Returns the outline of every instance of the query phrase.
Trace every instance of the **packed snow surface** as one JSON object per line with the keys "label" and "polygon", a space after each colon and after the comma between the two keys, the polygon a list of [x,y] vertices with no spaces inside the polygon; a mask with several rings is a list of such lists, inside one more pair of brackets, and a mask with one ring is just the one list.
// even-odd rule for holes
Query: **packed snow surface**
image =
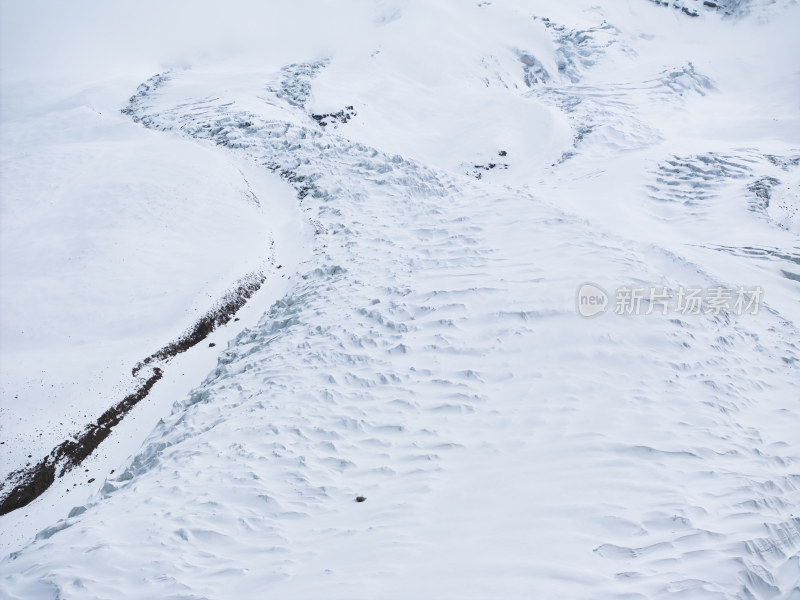
{"label": "packed snow surface", "polygon": [[[35,460],[118,398],[136,362],[180,333],[240,276],[260,270],[268,277],[236,321],[166,366],[166,378],[90,459],[28,506],[1,517],[0,596],[11,598],[800,598],[800,37],[800,6],[792,1],[489,2],[390,0],[331,3],[306,3],[145,5],[134,14],[84,1],[75,8],[5,5],[3,24],[2,381],[3,475]],[[638,316],[614,306],[621,288],[684,289],[762,290],[759,310],[679,312],[644,301]],[[607,311],[589,319],[578,315],[576,292],[586,282],[610,293]]]}

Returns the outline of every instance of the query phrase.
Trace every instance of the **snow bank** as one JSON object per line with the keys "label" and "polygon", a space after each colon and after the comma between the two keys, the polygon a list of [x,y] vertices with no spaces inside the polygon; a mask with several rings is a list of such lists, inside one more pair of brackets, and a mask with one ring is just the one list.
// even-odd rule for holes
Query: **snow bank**
{"label": "snow bank", "polygon": [[[240,167],[253,187],[257,172],[281,178],[294,188],[296,206],[315,231],[291,281],[240,329],[203,376],[186,356],[193,377],[169,387],[175,404],[144,439],[132,436],[123,451],[98,460],[89,488],[55,488],[28,508],[0,520],[15,535],[0,566],[0,591],[11,597],[294,597],[791,598],[800,593],[798,494],[798,244],[794,216],[798,168],[795,54],[798,7],[789,2],[659,3],[445,2],[433,7],[413,1],[275,8],[257,41],[262,8],[248,14],[239,51],[219,52],[240,6],[221,16],[221,34],[183,66],[173,66],[158,87],[148,72],[129,110],[143,138],[190,145],[238,166],[225,181],[241,192]],[[576,290],[588,280],[605,289],[762,286],[766,294],[757,314],[617,314],[613,300],[607,313],[587,320],[576,313]],[[182,34],[207,31],[202,10],[190,15]],[[169,10],[157,28],[180,25]],[[225,256],[238,262],[241,248],[231,244]]]}

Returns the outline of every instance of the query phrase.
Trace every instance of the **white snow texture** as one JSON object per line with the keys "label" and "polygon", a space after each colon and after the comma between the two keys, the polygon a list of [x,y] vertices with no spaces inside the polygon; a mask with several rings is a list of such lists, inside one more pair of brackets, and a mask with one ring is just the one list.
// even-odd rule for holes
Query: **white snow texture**
{"label": "white snow texture", "polygon": [[[18,599],[505,598],[800,599],[800,37],[800,5],[792,0],[671,1],[415,0],[123,3],[2,2],[1,475],[31,465],[131,391],[134,364],[181,334],[243,275],[264,273],[265,285],[232,322],[164,367],[166,376],[92,456],[28,505],[1,517],[0,597]],[[762,288],[758,314],[649,312],[615,314],[617,288],[677,288]],[[576,291],[587,281],[610,293],[609,310],[587,319],[576,311]]]}

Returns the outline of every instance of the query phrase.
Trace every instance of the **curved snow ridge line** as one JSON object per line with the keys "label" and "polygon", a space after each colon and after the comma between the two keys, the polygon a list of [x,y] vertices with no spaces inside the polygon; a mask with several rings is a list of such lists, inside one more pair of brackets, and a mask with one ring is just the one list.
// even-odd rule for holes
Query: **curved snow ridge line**
{"label": "curved snow ridge line", "polygon": [[[296,314],[300,308],[307,308],[306,304],[323,296],[316,289],[321,285],[331,291],[332,278],[347,272],[342,268],[334,266],[314,269],[303,278],[308,282],[305,290],[301,288],[293,297],[277,304],[270,315],[272,321],[266,332],[271,344],[275,344],[276,332],[282,332],[292,325],[297,326]],[[133,476],[133,472],[143,465],[152,465],[152,457],[165,451],[171,444],[160,441],[149,446],[132,464],[133,471],[126,471],[117,481],[129,481]],[[371,164],[369,159],[378,156],[373,149],[360,148],[368,157],[357,160],[355,166],[360,169],[373,169],[381,178],[380,186],[385,184],[393,177],[385,175],[394,168],[388,168],[383,160]],[[423,170],[424,178],[401,175],[398,180],[409,189],[415,189],[421,198],[431,198],[431,183]],[[368,334],[356,343],[358,347],[369,346],[369,340],[385,346],[390,355],[405,352],[403,344],[391,342],[387,345],[386,341]],[[393,326],[391,320],[383,318],[373,310],[367,311],[359,307],[355,311],[365,316],[371,316],[376,322],[390,330],[396,329],[402,334],[402,327]],[[359,365],[363,358],[340,350],[331,355],[336,359],[335,364],[348,363]],[[202,402],[204,393],[196,393],[184,408],[175,412],[182,423],[187,416],[183,410]],[[367,387],[373,386],[369,378],[354,372],[346,377],[350,382]],[[228,360],[223,357],[209,384],[219,379],[227,379],[225,366]],[[401,425],[378,425],[375,432],[403,431],[405,427]],[[373,297],[385,296],[387,291],[394,295],[405,295],[404,291],[393,289],[376,290]],[[236,347],[247,346],[249,333],[245,332],[237,338]],[[472,239],[466,235],[448,237],[450,245]],[[372,259],[371,264],[380,265],[384,260],[380,255],[368,254]],[[397,157],[388,159],[388,164],[403,165],[403,160]],[[443,410],[457,409],[460,404],[442,405]],[[295,179],[294,172],[284,171],[284,177]],[[225,130],[213,128],[217,135],[225,135]],[[166,429],[173,434],[178,428],[174,426]],[[396,379],[397,375],[386,374],[387,379]],[[332,227],[339,231],[341,226],[334,223]],[[311,333],[323,333],[317,327]],[[353,420],[353,427],[362,428]],[[114,486],[109,484],[105,491],[109,491]],[[439,195],[443,196],[445,191],[439,190]],[[179,435],[179,440],[185,439]]]}
{"label": "curved snow ridge line", "polygon": [[[415,428],[409,414],[420,402],[384,382],[405,380],[388,361],[376,364],[369,348],[382,347],[388,356],[402,355],[403,329],[376,311],[385,308],[385,297],[402,298],[408,291],[396,288],[369,290],[370,284],[353,279],[355,273],[334,265],[315,268],[304,277],[304,283],[289,297],[275,305],[256,331],[241,333],[206,384],[163,425],[146,448],[117,480],[107,482],[106,494],[116,488],[142,485],[141,477],[157,478],[165,461],[177,460],[201,481],[188,481],[179,486],[186,498],[198,498],[204,476],[195,470],[193,458],[201,452],[235,460],[224,471],[236,475],[224,485],[236,491],[239,501],[230,498],[231,513],[247,520],[276,552],[285,552],[289,534],[280,522],[308,517],[311,510],[321,510],[343,491],[331,474],[366,470],[368,477],[388,481],[407,470],[397,467],[406,463],[424,487],[425,475],[435,469],[437,453],[450,446],[438,440],[427,418]],[[313,407],[344,399],[336,387],[352,390],[346,402],[368,402],[377,392],[399,410],[394,418],[364,415],[359,406],[340,405],[334,413],[316,413]],[[313,363],[327,364],[329,373],[343,364],[352,369],[341,377],[339,386],[315,393],[316,379],[293,377],[292,358],[306,366],[305,373]],[[338,305],[343,289],[361,294],[363,300],[354,306],[354,313],[372,317],[355,331],[352,326],[361,319],[346,319],[347,329],[327,317],[328,307]],[[200,546],[219,555],[206,542],[218,538],[193,526],[177,529],[173,540]],[[449,414],[455,410],[469,410],[470,396],[456,395],[451,402],[433,407],[434,414]],[[364,466],[364,459],[343,456],[364,446],[375,448],[377,464]],[[269,390],[282,389],[288,402],[276,402],[257,393],[265,384]],[[285,500],[297,494],[281,493],[282,481],[292,485],[300,495],[294,502]],[[420,434],[435,442],[430,449],[420,448],[415,440]],[[306,458],[306,446],[322,450],[320,459]],[[263,509],[278,519],[265,531]],[[342,430],[364,438],[356,443],[342,439]],[[258,503],[241,513],[242,499],[252,497]],[[284,470],[266,478],[261,467]],[[252,496],[252,483],[259,482],[264,491]],[[245,413],[250,424],[244,427],[235,417]],[[373,330],[372,321],[388,332],[388,337]],[[241,442],[224,445],[234,431]],[[389,314],[406,311],[399,306],[389,309]],[[324,486],[310,484],[314,480],[327,480]],[[369,262],[378,268],[383,259]],[[472,379],[475,374],[465,373],[459,376]],[[291,422],[290,430],[279,424]],[[204,434],[213,429],[213,438]],[[294,442],[283,440],[287,434]],[[273,421],[278,410],[281,418]],[[362,389],[365,396],[353,392]],[[172,545],[172,535],[165,542]]]}
{"label": "curved snow ridge line", "polygon": [[688,206],[698,205],[712,196],[714,190],[720,188],[720,182],[730,179],[741,179],[751,172],[754,158],[744,155],[736,156],[711,152],[705,155],[686,157],[675,156],[660,163],[654,175],[655,182],[648,187],[653,199],[668,202],[678,202]]}
{"label": "curved snow ridge line", "polygon": [[[645,189],[659,215],[665,222],[698,230],[714,226],[734,210],[749,220],[749,216],[775,229],[788,246],[783,248],[767,245],[769,239],[728,243],[692,243],[687,246],[721,252],[744,259],[740,265],[763,263],[769,270],[760,282],[763,287],[777,288],[778,296],[785,294],[783,301],[768,293],[763,308],[781,319],[788,338],[797,335],[797,316],[793,308],[791,282],[800,282],[800,261],[794,239],[785,239],[786,233],[800,233],[800,202],[795,190],[800,179],[800,157],[794,154],[781,156],[759,152],[753,149],[731,149],[684,156],[674,156],[658,162],[651,168]],[[719,281],[714,284],[732,287],[754,283],[737,280]],[[797,360],[792,352],[788,352],[783,360]],[[784,291],[780,288],[785,284],[789,285]]]}
{"label": "curved snow ridge line", "polygon": [[713,81],[708,77],[697,71],[691,62],[685,65],[664,70],[656,77],[635,83],[620,83],[601,86],[576,83],[562,86],[550,85],[534,87],[528,94],[563,111],[571,120],[575,131],[572,150],[565,153],[556,164],[560,164],[576,156],[579,150],[593,150],[601,154],[607,153],[609,149],[625,151],[647,148],[663,140],[663,133],[641,116],[641,108],[654,102],[665,103],[685,103],[685,93],[703,96],[716,90]]}
{"label": "curved snow ridge line", "polygon": [[[788,250],[781,248],[774,247],[752,246],[746,246],[736,247],[710,244],[698,246],[737,256],[760,260],[764,260],[773,262],[777,260],[782,262],[779,268],[783,277],[792,281],[800,282],[800,247],[796,247]],[[770,309],[768,303],[765,308]],[[787,318],[787,324],[791,323]]]}
{"label": "curved snow ridge line", "polygon": [[[788,364],[800,366],[800,345],[795,341],[800,339],[800,329],[795,321],[773,306],[767,296],[760,305],[760,310],[770,314],[776,324],[780,322],[781,328],[773,326],[766,331],[759,334],[769,340],[770,344],[777,352],[775,358]],[[708,287],[735,288],[743,283],[721,280],[683,252],[674,251],[656,244],[646,246],[652,251],[652,259],[665,259],[679,265],[687,271],[686,279],[661,278],[660,285],[675,290],[689,281],[700,282]],[[689,244],[689,246],[698,247],[750,258],[783,261],[787,263],[786,269],[797,270],[800,263],[800,247],[789,250],[760,247],[729,247],[711,244]],[[727,328],[730,334],[742,340],[752,336],[745,321],[735,320],[730,314],[726,315],[706,315],[710,327],[721,332]],[[630,285],[654,285],[653,281],[640,280],[634,281]],[[794,279],[794,273],[782,269],[783,275],[788,279]],[[719,338],[722,343],[726,343],[731,338],[727,335]],[[677,318],[676,323],[684,325],[682,318]]]}
{"label": "curved snow ridge line", "polygon": [[[583,74],[604,59],[611,46],[618,45],[622,54],[636,54],[633,50],[619,40],[621,30],[604,20],[596,26],[580,30],[569,29],[546,18],[534,16],[534,20],[540,20],[551,34],[556,48],[558,74],[570,83],[560,85],[557,78],[550,74],[536,57],[522,50],[517,50],[522,66],[524,83],[531,89],[527,94],[556,107],[568,115],[574,127],[573,149],[564,153],[553,167],[575,157],[579,148],[584,146],[597,148],[604,155],[610,148],[623,151],[645,148],[659,142],[663,139],[660,131],[638,115],[642,105],[654,102],[685,102],[683,97],[686,92],[703,96],[714,90],[715,86],[710,78],[698,72],[692,63],[663,70],[658,76],[636,83],[625,82],[601,86],[582,85]],[[508,87],[499,73],[494,73],[495,77],[503,86]],[[484,67],[489,68],[488,60],[484,59]]]}
{"label": "curved snow ridge line", "polygon": [[[377,317],[373,317],[374,311],[363,311],[362,314],[366,316],[370,316],[370,318],[375,318],[379,322],[383,323],[387,320],[379,315]],[[745,331],[743,336],[742,334],[741,338],[739,338],[743,341],[747,341],[747,336]],[[791,492],[792,488],[791,487],[789,488],[783,488],[786,493]],[[357,381],[364,381],[364,379],[362,378],[355,378],[352,380]],[[436,293],[435,291],[435,296],[437,296],[441,295],[441,292],[437,291]],[[275,329],[270,329],[270,334],[275,333]],[[230,377],[234,377],[235,373],[231,373],[233,374],[229,374]],[[368,256],[379,256],[370,253]],[[400,348],[402,347],[396,345],[395,349]],[[442,349],[437,347],[437,351],[439,351]],[[404,354],[404,352],[401,348],[400,352]],[[363,340],[362,342],[361,341],[359,345],[363,345]],[[700,537],[697,539],[701,540],[704,538]],[[449,296],[451,295],[446,293],[447,294],[444,295]],[[248,365],[252,365],[252,363],[248,363]],[[760,568],[755,566],[752,568]],[[791,547],[791,543],[790,542],[789,547]],[[220,130],[221,134],[223,130]],[[237,140],[237,143],[239,143],[239,140]],[[246,143],[244,147],[247,147]],[[392,245],[395,245],[394,241]],[[437,312],[435,310],[435,308],[433,312]],[[220,375],[222,375],[222,372],[220,372]],[[330,288],[327,290],[330,291]],[[283,320],[279,321],[283,322]],[[413,404],[410,406],[414,406]],[[750,577],[749,574],[748,577]],[[358,362],[357,360],[356,363]]]}
{"label": "curved snow ridge line", "polygon": [[[282,177],[297,187],[300,201],[312,190],[318,197],[324,193],[312,183],[320,176],[313,170],[306,174],[298,174],[299,170],[307,171],[308,160],[289,160],[290,168],[281,167],[279,163],[264,160],[267,158],[279,158],[286,162],[286,147],[310,138],[316,144],[315,151],[323,151],[319,159],[328,159],[340,163],[342,154],[336,148],[334,152],[325,152],[331,148],[319,132],[278,122],[259,123],[258,116],[247,113],[230,113],[231,103],[215,99],[179,105],[162,113],[145,113],[144,101],[166,78],[159,74],[139,88],[141,92],[133,97],[128,112],[148,127],[165,130],[172,129],[176,126],[193,137],[208,138],[223,146],[239,149],[273,150],[270,154],[257,153],[258,160],[269,169],[280,173]],[[388,183],[396,166],[410,164],[399,156],[383,157],[375,150],[359,144],[348,143],[348,155],[354,151],[360,155],[352,162],[355,168],[374,172],[383,179],[381,185]],[[432,192],[442,197],[446,192],[440,185],[438,190],[432,189],[430,173],[418,166],[422,171],[422,177],[415,177],[413,183],[401,175],[402,183],[415,185],[417,194],[422,198],[430,198]],[[302,277],[306,281],[315,282],[321,278],[328,287],[333,281],[331,277],[347,272],[338,266],[317,268]],[[272,336],[292,323],[292,318],[280,318],[268,328],[268,335]],[[287,299],[276,304],[273,310],[284,307],[293,315],[293,308],[299,304],[296,299]],[[274,150],[263,143],[265,132],[267,139],[281,138]],[[220,377],[228,360],[223,356],[213,377]],[[235,345],[242,345],[250,334],[246,331],[237,338]],[[345,226],[333,222],[330,226],[336,232],[343,231]],[[187,406],[198,403],[198,396],[193,395]],[[299,293],[301,298],[307,299],[312,292]],[[377,263],[381,262],[380,256],[370,255]],[[379,317],[380,324],[387,325]]]}
{"label": "curved snow ridge line", "polygon": [[708,218],[713,217],[713,200],[738,180],[746,180],[735,191],[739,194],[749,193],[748,201],[752,210],[763,216],[779,228],[795,232],[800,231],[800,203],[794,189],[800,179],[800,156],[792,154],[783,156],[762,153],[752,149],[733,149],[723,152],[711,152],[686,156],[673,156],[659,162],[651,172],[652,182],[646,185],[649,197],[666,205],[672,204],[680,207],[664,217],[676,221],[693,221],[699,217]]}
{"label": "curved snow ridge line", "polygon": [[203,340],[219,327],[228,323],[235,315],[261,287],[268,277],[260,271],[247,275],[236,282],[235,286],[231,289],[217,302],[215,307],[202,316],[190,329],[178,338],[143,360],[133,368],[132,373],[135,377],[141,369],[154,363],[161,364],[178,354],[183,353]]}
{"label": "curved snow ridge line", "polygon": [[132,375],[139,382],[136,390],[121,401],[104,412],[96,421],[54,448],[48,455],[33,466],[19,469],[10,473],[0,487],[0,491],[8,490],[0,501],[0,516],[25,506],[43,494],[56,479],[78,466],[91,455],[110,434],[115,426],[140,402],[145,399],[153,387],[163,377],[163,370],[171,358],[188,350],[203,340],[218,327],[230,321],[236,313],[261,286],[267,278],[263,272],[255,272],[244,277],[217,302],[216,306],[201,317],[189,331],[140,362],[132,370]]}
{"label": "curved snow ridge line", "polygon": [[[159,427],[126,472],[108,482],[107,498],[81,514],[80,506],[48,543],[39,542],[14,558],[25,577],[68,589],[81,570],[62,558],[91,551],[96,560],[116,556],[118,572],[81,579],[90,594],[109,583],[129,590],[146,581],[152,596],[177,594],[224,598],[265,587],[297,595],[324,580],[325,589],[343,590],[349,568],[330,554],[355,556],[360,577],[404,577],[392,564],[417,565],[429,558],[431,529],[450,524],[460,545],[473,541],[462,523],[541,536],[547,542],[573,539],[574,523],[546,510],[562,500],[588,529],[604,523],[593,548],[632,548],[625,571],[611,557],[596,590],[662,598],[677,587],[698,593],[708,589],[765,596],[753,583],[760,572],[783,580],[770,556],[755,556],[742,539],[759,548],[785,533],[793,486],[793,447],[775,444],[748,421],[748,409],[759,403],[773,407],[776,388],[797,376],[797,368],[780,363],[781,347],[768,336],[758,339],[744,322],[741,333],[722,343],[730,329],[715,319],[624,321],[611,332],[596,329],[564,310],[564,299],[550,289],[593,271],[649,281],[660,275],[645,248],[610,242],[584,223],[509,190],[455,183],[409,162],[329,136],[299,135],[297,128],[269,123],[262,133],[216,116],[185,127],[212,130],[240,145],[236,151],[295,172],[315,187],[301,200],[328,232],[317,236],[318,265],[311,265],[299,286],[229,348],[207,381]],[[528,480],[562,482],[578,492],[540,505],[556,525],[529,520],[537,505],[520,512],[513,499],[536,503],[542,494]],[[505,511],[478,511],[487,490],[508,502],[513,521],[502,521]],[[518,549],[488,535],[480,539],[482,551],[505,559]],[[678,548],[686,569],[676,573],[671,561],[649,560],[660,549]],[[720,511],[743,501],[771,507],[772,515],[758,510]],[[480,471],[488,461],[488,472],[514,460],[513,478]],[[369,498],[356,518],[348,511],[356,492]],[[586,587],[562,579],[568,595],[586,595]],[[585,544],[569,545],[570,560],[587,557]],[[138,551],[119,557],[119,536]],[[614,494],[614,482],[622,479],[631,493]],[[790,535],[781,552],[790,556],[795,546]],[[441,490],[455,476],[456,494]],[[633,545],[627,530],[643,532]],[[642,574],[613,581],[614,573]],[[656,345],[643,361],[642,345]],[[209,573],[235,573],[221,581]],[[591,488],[598,477],[609,485]],[[630,362],[643,369],[619,369]],[[466,476],[475,470],[479,486]]]}

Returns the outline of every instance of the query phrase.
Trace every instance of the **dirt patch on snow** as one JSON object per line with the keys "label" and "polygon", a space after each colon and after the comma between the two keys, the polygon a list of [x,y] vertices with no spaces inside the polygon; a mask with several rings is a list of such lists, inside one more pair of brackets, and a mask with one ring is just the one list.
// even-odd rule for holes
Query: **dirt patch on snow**
{"label": "dirt patch on snow", "polygon": [[[263,273],[257,272],[240,279],[235,286],[218,301],[215,307],[202,316],[187,332],[138,363],[132,370],[132,375],[139,380],[139,387],[117,404],[105,411],[95,422],[88,425],[79,433],[62,442],[34,466],[21,468],[11,473],[0,486],[0,515],[4,515],[28,504],[45,492],[55,480],[79,465],[110,435],[114,427],[141,401],[145,398],[163,375],[163,367],[173,357],[188,350],[203,340],[217,328],[229,322],[236,313],[263,284],[266,278]],[[147,375],[140,375],[144,369]]]}

